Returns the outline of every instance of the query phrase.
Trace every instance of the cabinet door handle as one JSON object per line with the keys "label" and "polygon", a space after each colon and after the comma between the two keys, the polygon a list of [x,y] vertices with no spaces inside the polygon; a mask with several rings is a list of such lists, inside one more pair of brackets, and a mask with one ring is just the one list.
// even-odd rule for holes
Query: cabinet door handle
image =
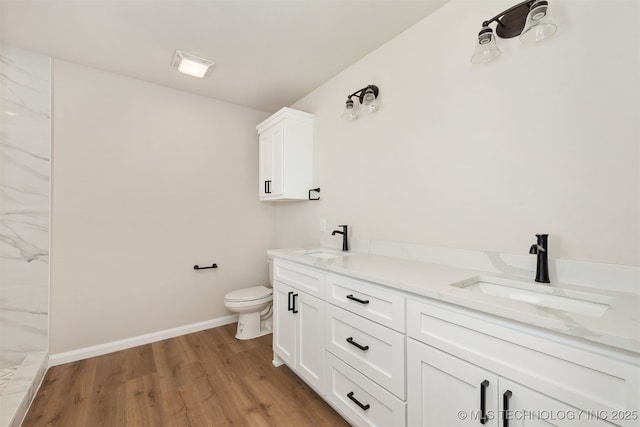
{"label": "cabinet door handle", "polygon": [[488,380],[484,380],[481,384],[480,391],[480,409],[481,413],[480,422],[483,425],[487,423],[488,419],[486,412],[486,389],[489,385],[490,384]]}
{"label": "cabinet door handle", "polygon": [[369,348],[369,346],[363,346],[358,343],[354,341],[352,337],[350,337],[346,339],[347,342],[363,351],[367,351]]}
{"label": "cabinet door handle", "polygon": [[292,296],[294,292],[293,291],[289,291],[288,294],[288,306],[287,310],[290,311],[294,310],[293,309],[292,304]]}
{"label": "cabinet door handle", "polygon": [[299,312],[298,311],[296,308],[296,300],[298,296],[297,292],[296,294],[293,294],[292,301],[292,311],[294,314]]}
{"label": "cabinet door handle", "polygon": [[509,423],[510,415],[508,414],[509,410],[509,399],[511,398],[512,394],[511,390],[506,390],[504,394],[503,395],[503,427],[508,427]]}
{"label": "cabinet door handle", "polygon": [[351,294],[349,295],[347,295],[346,298],[364,305],[369,304],[370,301],[368,300],[362,300],[355,297]]}
{"label": "cabinet door handle", "polygon": [[347,397],[359,406],[361,409],[365,411],[369,409],[370,407],[370,405],[368,404],[364,405],[353,396],[355,392],[351,392],[347,394]]}
{"label": "cabinet door handle", "polygon": [[271,185],[271,180],[265,180],[265,194],[271,194],[270,183]]}

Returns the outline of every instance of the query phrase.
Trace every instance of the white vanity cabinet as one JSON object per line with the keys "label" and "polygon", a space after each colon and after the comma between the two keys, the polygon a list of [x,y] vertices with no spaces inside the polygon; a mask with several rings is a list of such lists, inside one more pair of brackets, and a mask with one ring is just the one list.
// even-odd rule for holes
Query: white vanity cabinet
{"label": "white vanity cabinet", "polygon": [[[415,427],[484,426],[488,427],[561,426],[640,426],[640,362],[637,354],[592,343],[582,339],[546,330],[369,281],[374,275],[361,273],[356,277],[330,271],[357,263],[347,260],[325,270],[320,263],[314,262],[313,266],[275,257],[274,263],[274,364],[283,361],[316,390],[354,426]],[[392,277],[385,268],[385,281]]]}
{"label": "white vanity cabinet", "polygon": [[[322,295],[324,290],[322,273],[312,269],[306,269],[294,264],[283,263],[276,260],[274,264],[273,303],[274,311],[274,323],[273,346],[274,355],[284,362],[320,394],[324,394],[324,371],[325,367],[324,352],[324,327],[325,323],[324,301],[316,295]],[[274,358],[274,364],[278,363]]]}
{"label": "white vanity cabinet", "polygon": [[269,201],[303,200],[308,199],[308,191],[312,188],[313,180],[313,129],[314,115],[288,108],[283,108],[256,127],[259,134],[259,194],[260,200]]}
{"label": "white vanity cabinet", "polygon": [[418,301],[409,299],[407,303],[407,329],[409,337],[407,346],[408,410],[408,426],[460,425],[478,425],[482,414],[486,416],[485,426],[525,426],[550,425],[573,426],[638,426],[638,369],[630,363],[566,344],[543,335],[526,332],[520,327],[479,314],[430,301]]}

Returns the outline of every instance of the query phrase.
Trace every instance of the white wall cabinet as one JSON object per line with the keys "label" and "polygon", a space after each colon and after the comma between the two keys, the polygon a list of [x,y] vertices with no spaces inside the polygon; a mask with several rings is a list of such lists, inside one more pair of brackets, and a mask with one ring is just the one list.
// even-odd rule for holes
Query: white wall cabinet
{"label": "white wall cabinet", "polygon": [[308,191],[313,187],[313,129],[314,115],[288,108],[283,108],[256,127],[259,134],[259,200],[269,201],[308,200]]}

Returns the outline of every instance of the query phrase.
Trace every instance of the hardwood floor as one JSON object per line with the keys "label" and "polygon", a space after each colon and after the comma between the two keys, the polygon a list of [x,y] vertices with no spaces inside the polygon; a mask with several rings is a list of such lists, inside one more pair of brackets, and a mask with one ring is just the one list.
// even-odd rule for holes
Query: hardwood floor
{"label": "hardwood floor", "polygon": [[50,368],[36,397],[23,423],[24,427],[39,426],[90,427],[105,426],[194,426],[349,426],[344,420],[286,366],[275,368],[271,363],[272,358],[271,335],[242,342],[234,337],[236,324],[233,324]]}

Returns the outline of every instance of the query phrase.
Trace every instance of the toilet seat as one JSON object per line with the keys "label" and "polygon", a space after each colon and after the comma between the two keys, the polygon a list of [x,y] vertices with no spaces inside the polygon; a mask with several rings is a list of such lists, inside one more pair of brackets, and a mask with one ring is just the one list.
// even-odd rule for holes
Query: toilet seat
{"label": "toilet seat", "polygon": [[245,288],[233,291],[225,295],[225,301],[230,302],[247,302],[261,300],[271,296],[272,294],[272,289],[264,286],[258,286],[254,287]]}

